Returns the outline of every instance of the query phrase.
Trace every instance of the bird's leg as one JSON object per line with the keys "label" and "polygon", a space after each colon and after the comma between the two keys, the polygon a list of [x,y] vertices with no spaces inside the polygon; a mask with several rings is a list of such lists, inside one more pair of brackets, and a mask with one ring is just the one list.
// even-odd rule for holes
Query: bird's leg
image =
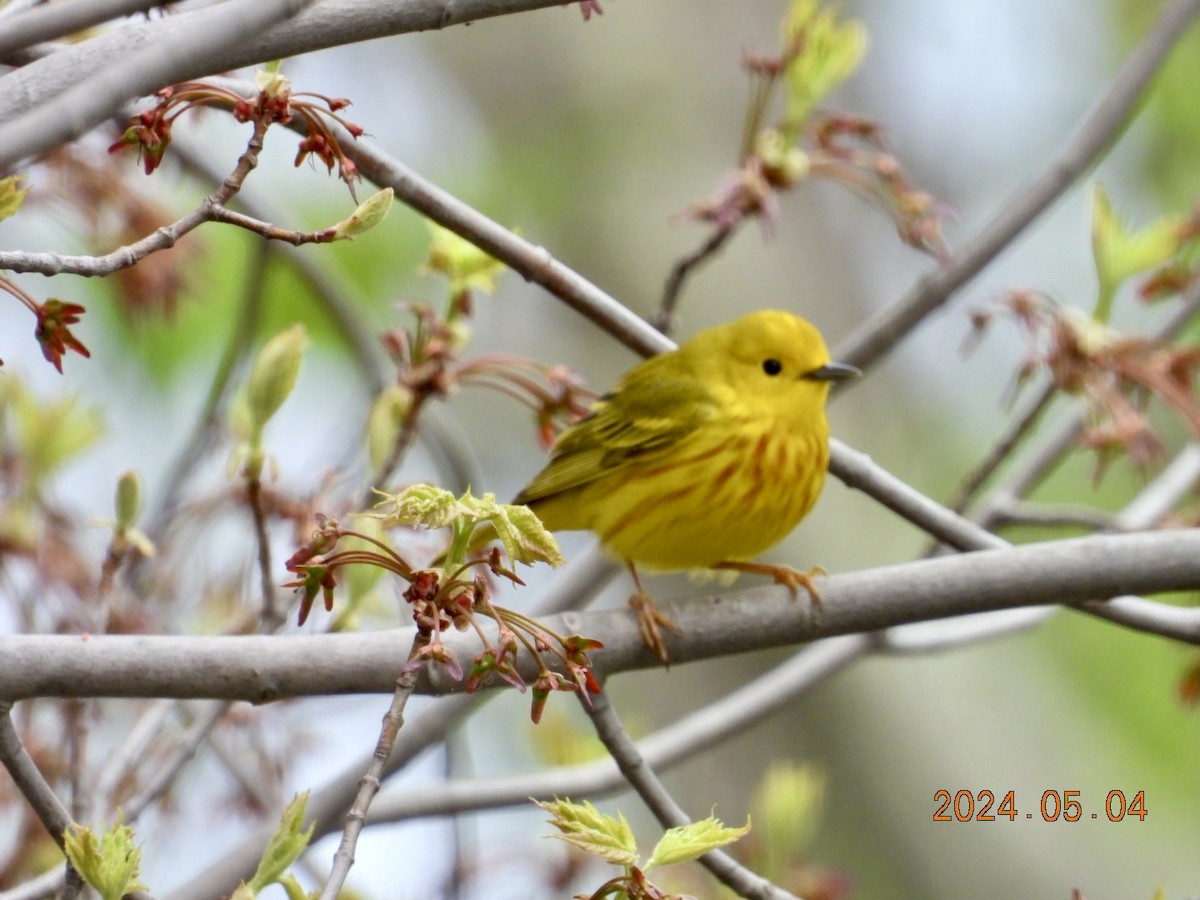
{"label": "bird's leg", "polygon": [[639,630],[646,646],[653,651],[664,664],[668,664],[668,656],[660,628],[667,628],[679,632],[678,627],[658,610],[651,597],[643,587],[633,562],[626,561],[626,565],[630,573],[635,586],[635,593],[628,598],[628,605],[637,613]]}
{"label": "bird's leg", "polygon": [[726,561],[715,564],[711,568],[746,572],[771,576],[776,583],[786,585],[794,597],[797,592],[797,588],[803,586],[808,593],[811,601],[815,605],[819,605],[821,601],[820,593],[813,579],[817,576],[824,576],[828,574],[825,570],[819,567],[814,567],[806,572],[799,571],[788,566],[746,562]]}

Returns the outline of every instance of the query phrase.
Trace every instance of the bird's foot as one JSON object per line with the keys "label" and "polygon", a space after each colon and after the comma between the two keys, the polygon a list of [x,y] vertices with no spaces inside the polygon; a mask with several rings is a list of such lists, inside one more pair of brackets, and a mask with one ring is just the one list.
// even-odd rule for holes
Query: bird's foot
{"label": "bird's foot", "polygon": [[800,586],[804,587],[814,605],[820,605],[821,595],[813,579],[818,576],[825,576],[829,573],[820,567],[814,567],[805,572],[787,566],[757,563],[727,561],[716,564],[711,568],[739,571],[770,576],[776,583],[785,585],[794,596]]}
{"label": "bird's foot", "polygon": [[638,591],[629,597],[628,603],[637,615],[639,631],[645,644],[666,666],[670,660],[663,640],[662,627],[679,633],[678,626],[658,610],[651,597],[643,591]]}

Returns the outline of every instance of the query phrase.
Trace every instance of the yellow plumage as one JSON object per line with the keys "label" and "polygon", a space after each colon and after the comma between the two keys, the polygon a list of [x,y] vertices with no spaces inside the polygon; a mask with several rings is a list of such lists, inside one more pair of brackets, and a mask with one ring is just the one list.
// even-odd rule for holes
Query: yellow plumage
{"label": "yellow plumage", "polygon": [[[828,427],[824,409],[830,382],[858,374],[852,367],[832,363],[820,333],[806,321],[787,312],[767,310],[749,314],[731,323],[702,331],[674,351],[640,362],[621,379],[612,393],[598,400],[587,417],[564,431],[551,450],[549,463],[513,501],[529,505],[550,530],[591,530],[610,552],[632,565],[664,570],[715,567],[761,570],[794,587],[807,579],[789,569],[743,565],[784,538],[814,505],[825,479],[828,460]],[[665,659],[657,624],[671,625],[652,608],[639,583],[633,602],[640,609],[646,641]]]}

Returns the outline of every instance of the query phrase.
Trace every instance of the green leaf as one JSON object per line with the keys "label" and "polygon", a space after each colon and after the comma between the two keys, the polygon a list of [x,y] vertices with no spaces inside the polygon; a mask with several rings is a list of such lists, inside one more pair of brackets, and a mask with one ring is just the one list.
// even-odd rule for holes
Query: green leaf
{"label": "green leaf", "polygon": [[1131,229],[1113,208],[1101,184],[1096,184],[1093,190],[1092,239],[1094,261],[1099,283],[1099,294],[1094,317],[1099,322],[1108,322],[1116,292],[1123,282],[1136,275],[1166,263],[1183,248],[1187,234],[1185,218],[1175,215],[1162,217],[1139,229]]}
{"label": "green leaf", "polygon": [[561,833],[550,836],[564,841],[586,852],[600,857],[613,864],[624,866],[633,866],[637,864],[637,850],[635,840],[627,822],[621,814],[616,818],[602,814],[588,801],[578,804],[571,801],[557,799],[547,802],[533,801],[553,817],[548,821]]}
{"label": "green leaf", "polygon": [[297,379],[303,352],[309,344],[307,333],[303,325],[296,323],[267,342],[256,357],[246,388],[246,402],[251,419],[252,437],[259,434],[293,390]]}
{"label": "green leaf", "polygon": [[136,528],[130,528],[125,531],[125,539],[135,548],[138,553],[147,558],[153,558],[156,554],[157,550],[155,545],[148,535]]}
{"label": "green leaf", "polygon": [[370,230],[383,221],[390,209],[394,195],[393,189],[389,187],[376,193],[359,205],[349,217],[334,226],[334,240],[350,240]]}
{"label": "green leaf", "polygon": [[773,172],[785,184],[795,184],[808,176],[811,168],[811,162],[807,154],[794,145],[793,137],[778,129],[768,128],[760,132],[755,138],[754,153],[762,162],[764,168]]}
{"label": "green leaf", "polygon": [[472,506],[481,519],[491,523],[509,558],[514,561],[529,564],[544,562],[556,567],[566,563],[556,541],[537,516],[526,506],[496,503],[493,493],[478,499],[463,495],[463,504]]}
{"label": "green leaf", "polygon": [[42,398],[36,396],[15,379],[8,378],[9,389],[4,399],[11,414],[17,441],[17,455],[23,462],[29,482],[36,487],[62,466],[91,446],[103,434],[103,425],[98,413],[84,407],[73,397]]}
{"label": "green leaf", "polygon": [[742,828],[728,828],[712,816],[705,819],[683,826],[670,829],[662,836],[643,870],[649,872],[652,868],[695,859],[710,851],[734,842],[750,831],[750,820]]}
{"label": "green leaf", "polygon": [[378,490],[374,491],[385,499],[376,504],[376,508],[391,506],[390,511],[366,514],[394,525],[407,525],[434,528],[447,527],[464,518],[472,515],[471,508],[463,504],[449,491],[431,484],[415,484],[395,495]]}
{"label": "green leaf", "polygon": [[81,877],[100,893],[104,900],[118,900],[129,892],[145,890],[147,886],[139,882],[140,850],[134,842],[134,834],[131,827],[119,822],[111,828],[105,829],[99,837],[90,829],[74,824],[64,835],[64,852]]}
{"label": "green leaf", "polygon": [[137,520],[140,510],[140,480],[135,470],[129,470],[122,474],[118,482],[115,498],[116,522],[119,529],[126,530],[133,527]]}
{"label": "green leaf", "polygon": [[771,762],[757,787],[752,804],[765,857],[760,873],[772,880],[781,879],[814,835],[819,822],[825,791],[825,776],[816,766],[795,764],[786,760]]}
{"label": "green leaf", "polygon": [[258,91],[273,99],[290,94],[291,88],[288,78],[279,72],[279,61],[275,60],[264,69],[256,70],[253,76],[253,81]]}
{"label": "green leaf", "polygon": [[[311,895],[303,889],[298,880],[292,874],[285,874],[277,881],[283,888],[287,896],[288,900],[310,900]],[[345,892],[340,892],[339,900],[345,899]]]}
{"label": "green leaf", "polygon": [[285,872],[306,848],[313,834],[315,823],[311,823],[307,829],[301,829],[308,795],[308,791],[296,795],[282,813],[279,826],[265,849],[254,876],[246,885],[255,894],[272,883],[281,882]]}
{"label": "green leaf", "polygon": [[0,221],[13,216],[21,207],[29,188],[21,187],[21,183],[27,176],[15,175],[0,179]]}
{"label": "green leaf", "polygon": [[429,256],[425,265],[425,270],[442,273],[450,279],[452,294],[475,288],[490,294],[494,292],[496,278],[505,271],[506,266],[475,245],[448,229],[430,222],[429,226],[432,236]]}
{"label": "green leaf", "polygon": [[866,50],[868,39],[866,29],[857,20],[840,20],[837,9],[819,6],[817,0],[793,0],[783,23],[784,49],[794,51],[786,70],[788,123],[793,130],[805,121],[819,103],[857,68]]}
{"label": "green leaf", "polygon": [[366,432],[368,455],[372,471],[378,471],[384,462],[393,451],[403,423],[412,408],[412,391],[406,387],[398,384],[392,384],[377,395],[370,409]]}

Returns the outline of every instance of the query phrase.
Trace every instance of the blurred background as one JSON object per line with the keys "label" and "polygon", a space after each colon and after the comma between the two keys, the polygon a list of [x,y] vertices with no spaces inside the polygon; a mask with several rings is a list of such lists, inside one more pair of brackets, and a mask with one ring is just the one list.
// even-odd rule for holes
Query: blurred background
{"label": "blurred background", "polygon": [[[823,778],[824,797],[801,855],[809,865],[848,880],[853,897],[1067,897],[1077,887],[1089,898],[1186,897],[1200,880],[1197,747],[1200,720],[1176,695],[1192,650],[1064,611],[1033,632],[935,655],[870,659],[830,679],[792,707],[664,774],[691,814],[742,823],[767,764],[782,759],[809,766]],[[750,84],[739,63],[745,51],[776,52],[784,1],[606,0],[603,15],[585,23],[571,6],[316,54],[284,64],[296,88],[351,98],[349,116],[394,156],[548,251],[641,314],[654,312],[670,267],[708,234],[678,214],[706,198],[736,161]],[[871,43],[861,68],[826,105],[878,120],[911,181],[953,208],[946,235],[952,250],[974,234],[1061,147],[1153,17],[1148,4],[1045,0],[987,4],[850,0],[843,10],[864,23]],[[1089,310],[1095,290],[1088,229],[1091,184],[1098,178],[1134,224],[1192,206],[1198,169],[1192,148],[1200,119],[1181,97],[1199,62],[1195,33],[1179,49],[1154,98],[1106,160],[897,350],[831,405],[832,432],[920,490],[945,501],[1002,430],[1012,411],[1006,402],[1025,349],[1012,325],[999,325],[968,355],[969,313],[1022,286]],[[24,309],[0,302],[4,371],[48,397],[65,391],[104,413],[105,436],[65,474],[58,497],[87,515],[110,516],[112,485],[120,471],[136,466],[154,491],[195,416],[230,328],[257,238],[213,225],[193,236],[187,287],[170,315],[129,314],[116,284],[20,277],[25,290],[85,301],[91,361],[68,357],[62,378],[40,359]],[[901,295],[936,263],[901,243],[886,217],[841,187],[812,182],[783,197],[774,237],[749,226],[686,286],[676,338],[763,306],[789,308],[815,321],[835,348],[854,327]],[[270,267],[264,336],[299,318],[315,336],[297,392],[268,435],[283,486],[301,489],[343,462],[372,400],[305,290],[285,265]],[[471,352],[505,351],[568,364],[603,391],[636,357],[535,286],[509,273],[475,308]],[[352,243],[302,250],[341,280],[375,331],[405,322],[399,302],[439,299],[442,286],[419,272],[430,238],[420,218],[398,206],[382,226]],[[923,534],[831,478],[818,508],[771,559],[843,572],[910,560],[927,547]],[[534,809],[467,816],[459,835],[475,856],[462,897],[551,897],[545,873],[562,863],[566,848],[543,840],[545,815]],[[437,418],[478,467],[476,490],[511,496],[543,462],[529,413],[494,393],[463,391],[447,399]],[[271,715],[265,743],[303,729],[304,751],[290,754],[283,794],[319,783],[373,747],[385,697],[314,700]],[[529,726],[525,698],[502,695],[455,737],[454,771],[481,774],[528,770],[555,756],[565,733],[589,728],[570,702],[553,702],[550,725]],[[381,827],[364,836],[349,884],[370,897],[434,896],[451,876],[448,822]],[[657,728],[766,670],[782,651],[615,678],[609,687],[628,726],[640,734]],[[338,181],[292,163],[292,137],[273,133],[247,193],[269,198],[291,227],[321,228],[354,208]],[[196,848],[201,812],[183,808],[181,825],[141,827],[148,882],[164,892],[234,844],[249,820],[235,811]],[[1079,453],[1043,491],[1054,499],[1118,510],[1146,480],[1120,462],[1095,486],[1090,458]],[[1011,792],[1036,821],[933,822],[936,791]],[[0,223],[0,245],[84,252],[71,218],[51,201],[34,221]],[[216,114],[178,123],[222,172],[236,160],[245,131]],[[205,190],[168,169],[146,180],[129,160],[130,177],[176,215]],[[1042,823],[1036,809],[1044,790],[1075,790],[1097,821]],[[1109,823],[1101,804],[1110,790],[1145,791],[1147,817]],[[659,832],[636,798],[623,794],[598,805],[624,811],[649,848]],[[1123,298],[1114,317],[1118,327],[1141,329],[1164,314]],[[402,481],[442,477],[437,460],[424,446],[400,472]],[[230,778],[218,761],[201,751],[184,788]],[[681,577],[652,579],[650,591],[670,598],[706,590]],[[416,785],[441,777],[447,758],[433,756],[408,777]],[[679,885],[702,896],[718,896],[703,876],[681,871]],[[595,887],[609,875],[596,869],[557,895]],[[241,539],[234,522],[210,535],[219,548]],[[617,578],[599,602],[620,605],[629,587]],[[337,844],[317,844],[321,870]],[[568,536],[568,557],[586,545]],[[222,457],[206,476],[222,479]]]}

